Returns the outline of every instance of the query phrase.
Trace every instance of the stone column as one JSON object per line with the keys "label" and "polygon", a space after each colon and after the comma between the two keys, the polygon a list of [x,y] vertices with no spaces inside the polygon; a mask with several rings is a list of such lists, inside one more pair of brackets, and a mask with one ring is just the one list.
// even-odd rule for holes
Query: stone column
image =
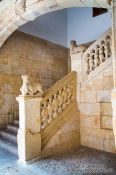
{"label": "stone column", "polygon": [[112,100],[113,115],[112,121],[113,123],[113,131],[115,139],[115,149],[116,147],[116,0],[112,0],[112,51],[113,67],[113,73],[114,89],[112,91],[111,102]]}
{"label": "stone column", "polygon": [[19,127],[17,139],[18,139],[18,151],[19,161],[24,162],[33,159],[40,158],[41,156],[41,139],[40,128],[41,130],[40,123],[40,103],[42,99],[42,97],[34,96],[25,96],[19,95],[21,96],[17,97],[17,101],[19,102]]}

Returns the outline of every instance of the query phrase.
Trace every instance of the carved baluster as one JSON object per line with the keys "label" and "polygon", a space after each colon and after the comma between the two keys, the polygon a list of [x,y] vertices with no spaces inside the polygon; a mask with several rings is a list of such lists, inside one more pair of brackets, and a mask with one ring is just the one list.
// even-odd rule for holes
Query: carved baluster
{"label": "carved baluster", "polygon": [[94,61],[95,67],[96,68],[100,65],[99,52],[99,45],[96,45],[95,53],[95,57]]}
{"label": "carved baluster", "polygon": [[105,50],[105,41],[102,41],[103,54],[103,63],[106,59]]}
{"label": "carved baluster", "polygon": [[94,51],[91,51],[91,53],[89,61],[89,73],[91,73],[93,69],[94,62],[92,61],[94,61],[93,58],[93,53],[92,52]]}
{"label": "carved baluster", "polygon": [[58,115],[58,101],[56,92],[53,96],[53,104],[52,102],[53,106],[54,114],[53,113],[53,118],[56,118]]}
{"label": "carved baluster", "polygon": [[58,93],[58,113],[62,112],[63,99],[62,94],[62,89],[60,89]]}
{"label": "carved baluster", "polygon": [[48,122],[48,123],[52,123],[51,122],[53,119],[53,111],[52,102],[52,98],[49,98],[48,107],[47,108],[49,117]]}
{"label": "carved baluster", "polygon": [[63,104],[62,108],[64,109],[66,107],[67,103],[67,99],[66,86],[64,86],[62,90],[64,90],[62,92],[63,100]]}
{"label": "carved baluster", "polygon": [[67,85],[67,105],[69,105],[71,100],[71,88],[70,85],[71,87],[70,83],[70,81]]}
{"label": "carved baluster", "polygon": [[87,54],[86,59],[86,71],[88,76],[90,72],[90,63],[89,65],[90,61],[89,62],[90,58],[90,54]]}
{"label": "carved baluster", "polygon": [[108,35],[106,38],[107,50],[107,51],[108,56],[106,57],[110,58],[112,54],[111,49],[111,36]]}
{"label": "carved baluster", "polygon": [[110,57],[112,54],[112,35],[110,33],[109,37],[109,41],[110,53]]}
{"label": "carved baluster", "polygon": [[43,104],[41,113],[42,117],[42,124],[41,128],[44,129],[46,127],[48,118],[47,104],[45,101]]}
{"label": "carved baluster", "polygon": [[107,38],[106,36],[105,43],[105,47],[104,45],[105,51],[105,58],[108,59],[108,47],[107,42]]}
{"label": "carved baluster", "polygon": [[96,69],[95,68],[95,50],[93,48],[91,51],[91,57],[93,66],[92,64],[92,70]]}
{"label": "carved baluster", "polygon": [[100,43],[99,55],[100,59],[100,65],[104,60],[104,45],[102,40]]}
{"label": "carved baluster", "polygon": [[71,80],[70,83],[70,90],[69,94],[70,102],[73,101],[74,95],[74,87],[73,80]]}
{"label": "carved baluster", "polygon": [[71,100],[72,102],[75,98],[75,95],[74,97],[75,91],[74,93],[75,89],[75,85],[73,79],[71,82]]}

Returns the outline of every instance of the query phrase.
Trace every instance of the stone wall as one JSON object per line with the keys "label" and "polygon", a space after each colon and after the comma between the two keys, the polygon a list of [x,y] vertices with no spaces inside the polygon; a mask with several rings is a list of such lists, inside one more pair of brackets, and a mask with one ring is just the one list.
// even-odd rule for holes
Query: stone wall
{"label": "stone wall", "polygon": [[12,116],[13,112],[19,108],[15,99],[16,97],[19,93],[22,82],[21,78],[21,74],[27,73],[33,75],[37,74],[40,78],[42,82],[44,91],[48,88],[53,84],[66,75],[68,71],[68,50],[65,48],[42,39],[36,38],[27,34],[21,33],[23,32],[16,31],[4,44],[0,50],[0,128],[4,127],[6,124],[12,120]]}
{"label": "stone wall", "polygon": [[112,65],[112,61],[111,63],[107,65],[107,67],[90,80],[85,86],[81,87],[80,96],[80,125],[81,145],[82,145],[102,150],[110,152],[115,152],[115,147],[114,136],[112,128],[112,115],[111,96],[111,91],[113,87]]}
{"label": "stone wall", "polygon": [[[73,151],[71,150],[78,149],[80,146],[80,119],[79,112],[77,108],[77,104],[76,103],[76,107],[72,106],[72,110],[68,112],[68,114],[65,114],[63,122],[62,127],[60,127],[54,135],[48,142],[42,150],[42,157],[46,157],[49,156],[63,153],[67,153],[69,151]],[[54,133],[54,131],[57,126],[57,125],[50,131]],[[66,119],[68,115],[69,115],[68,120]]]}
{"label": "stone wall", "polygon": [[82,55],[83,54],[80,53],[76,54],[72,54],[71,59],[71,69],[77,71],[78,75],[77,87],[78,91],[77,96],[77,100],[80,113],[80,129],[81,145],[106,151],[111,152],[115,152],[115,147],[114,136],[112,128],[112,117],[111,96],[111,92],[113,88],[113,81],[112,60],[105,65],[106,66],[101,66],[93,76],[88,80],[84,80],[84,75],[83,62]]}

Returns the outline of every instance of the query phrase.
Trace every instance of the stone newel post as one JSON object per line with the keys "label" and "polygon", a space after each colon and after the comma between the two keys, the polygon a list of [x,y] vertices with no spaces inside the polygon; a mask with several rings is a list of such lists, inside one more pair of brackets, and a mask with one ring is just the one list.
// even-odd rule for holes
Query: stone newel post
{"label": "stone newel post", "polygon": [[23,85],[21,89],[22,95],[18,95],[20,96],[16,98],[19,103],[19,127],[17,139],[18,139],[18,153],[19,159],[22,163],[23,162],[33,159],[42,157],[41,156],[41,143],[40,124],[40,103],[42,99],[42,95],[41,95],[40,91],[38,91],[38,87],[36,89],[37,92],[39,92],[39,94],[37,95],[30,95],[32,93],[32,86],[29,83],[28,78],[25,74],[25,76],[22,76],[23,81]]}
{"label": "stone newel post", "polygon": [[113,131],[115,139],[115,149],[116,147],[116,0],[112,0],[112,49],[113,65],[113,75],[114,85],[114,89],[112,90],[112,94],[111,98],[112,102],[113,114],[112,123],[113,121]]}
{"label": "stone newel post", "polygon": [[78,91],[77,96],[76,98],[78,103],[78,108],[80,108],[80,85],[83,81],[84,80],[83,71],[83,61],[82,59],[83,53],[86,49],[86,47],[82,45],[80,46],[77,45],[76,40],[75,42],[74,40],[70,42],[70,49],[71,65],[71,71],[76,71],[78,76],[78,79],[76,83],[77,83],[77,93]]}

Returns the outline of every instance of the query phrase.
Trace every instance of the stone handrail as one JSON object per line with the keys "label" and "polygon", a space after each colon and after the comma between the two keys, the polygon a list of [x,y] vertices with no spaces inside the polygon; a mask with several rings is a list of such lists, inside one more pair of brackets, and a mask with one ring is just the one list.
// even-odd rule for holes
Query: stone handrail
{"label": "stone handrail", "polygon": [[99,69],[99,67],[105,63],[110,59],[112,55],[111,46],[111,29],[109,29],[105,34],[96,41],[84,52],[83,57],[83,64],[84,76],[84,80],[86,80],[94,73]]}
{"label": "stone handrail", "polygon": [[59,81],[46,91],[43,95],[43,97],[41,103],[41,128],[42,130],[46,128],[46,126],[50,124],[55,118],[60,117],[60,114],[65,111],[65,110],[76,98],[76,72],[73,71],[73,72],[69,74],[65,77]]}

